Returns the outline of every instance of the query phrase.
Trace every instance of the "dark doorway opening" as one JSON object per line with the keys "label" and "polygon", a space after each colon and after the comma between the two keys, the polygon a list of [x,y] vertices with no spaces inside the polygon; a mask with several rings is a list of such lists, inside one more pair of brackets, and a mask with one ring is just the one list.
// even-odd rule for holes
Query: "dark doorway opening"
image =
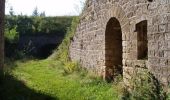
{"label": "dark doorway opening", "polygon": [[147,60],[148,58],[148,47],[147,32],[147,20],[143,20],[145,21],[141,21],[140,23],[136,24],[137,39],[137,52],[138,60]]}
{"label": "dark doorway opening", "polygon": [[57,46],[56,44],[47,44],[45,45],[44,45],[38,48],[37,50],[36,57],[38,57],[40,59],[45,59],[49,57],[53,52],[53,49],[54,51]]}
{"label": "dark doorway opening", "polygon": [[123,64],[122,63],[122,34],[121,27],[119,21],[115,18],[114,17],[110,19],[107,24],[105,34],[105,53],[106,51],[105,56],[106,61],[105,63],[106,69],[105,78],[108,82],[113,81],[115,77],[123,74],[122,69]]}

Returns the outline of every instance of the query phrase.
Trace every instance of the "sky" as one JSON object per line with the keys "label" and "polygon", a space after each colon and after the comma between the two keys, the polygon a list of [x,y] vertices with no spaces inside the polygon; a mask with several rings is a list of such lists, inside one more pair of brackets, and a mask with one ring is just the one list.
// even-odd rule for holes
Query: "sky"
{"label": "sky", "polygon": [[83,4],[83,2],[86,0],[6,0],[6,14],[9,14],[9,11],[12,6],[14,13],[15,14],[17,15],[22,13],[24,15],[32,15],[33,12],[36,7],[38,8],[38,12],[42,12],[45,11],[46,16],[57,16],[74,15],[78,15],[81,11]]}

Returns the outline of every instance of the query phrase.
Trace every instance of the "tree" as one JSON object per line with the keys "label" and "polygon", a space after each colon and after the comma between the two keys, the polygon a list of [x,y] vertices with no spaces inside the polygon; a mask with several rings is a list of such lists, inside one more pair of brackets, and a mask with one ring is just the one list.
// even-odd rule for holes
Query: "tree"
{"label": "tree", "polygon": [[12,5],[10,8],[9,14],[12,16],[14,16],[14,13]]}
{"label": "tree", "polygon": [[41,12],[40,15],[41,17],[45,17],[46,16],[45,11]]}
{"label": "tree", "polygon": [[[5,9],[5,0],[0,0],[0,75],[3,75],[3,71],[4,61],[4,25],[5,27],[4,23]],[[2,76],[0,76],[1,79],[0,80],[2,80]]]}
{"label": "tree", "polygon": [[38,8],[36,6],[33,12],[32,16],[39,16]]}

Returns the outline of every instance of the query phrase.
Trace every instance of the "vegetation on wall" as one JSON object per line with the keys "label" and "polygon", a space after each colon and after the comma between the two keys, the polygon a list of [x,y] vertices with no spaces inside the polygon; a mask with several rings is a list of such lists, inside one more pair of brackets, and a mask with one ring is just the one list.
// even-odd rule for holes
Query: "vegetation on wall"
{"label": "vegetation on wall", "polygon": [[63,61],[64,62],[68,62],[69,61],[69,57],[67,56],[69,56],[68,51],[69,53],[68,49],[69,51],[69,46],[71,42],[71,37],[72,39],[74,35],[78,24],[79,22],[79,17],[74,17],[70,27],[67,29],[67,31],[66,35],[64,39],[60,45],[59,47],[50,58]]}
{"label": "vegetation on wall", "polygon": [[79,67],[77,62],[71,62],[69,58],[69,48],[71,41],[71,40],[73,37],[75,33],[77,26],[79,22],[79,17],[74,17],[72,23],[71,22],[71,27],[68,28],[66,35],[64,39],[60,45],[56,50],[49,58],[49,59],[58,60],[62,62],[65,66],[65,72],[70,73],[71,73],[76,70],[79,68],[77,67]]}

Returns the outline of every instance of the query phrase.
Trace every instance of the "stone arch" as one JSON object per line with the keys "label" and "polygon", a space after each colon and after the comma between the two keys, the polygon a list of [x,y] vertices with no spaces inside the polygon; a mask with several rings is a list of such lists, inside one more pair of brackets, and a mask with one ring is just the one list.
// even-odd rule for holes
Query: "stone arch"
{"label": "stone arch", "polygon": [[106,17],[105,20],[105,24],[104,22],[105,26],[105,30],[106,28],[107,22],[111,19],[109,18],[115,17],[120,23],[120,25],[122,29],[122,39],[124,34],[125,35],[129,33],[130,32],[129,29],[130,22],[128,18],[129,17],[127,17],[125,12],[119,4],[113,4],[111,8],[108,9],[108,11],[104,17]]}
{"label": "stone arch", "polygon": [[[123,75],[123,56],[123,49],[127,48],[122,46],[124,41],[128,41],[129,32],[130,34],[129,27],[129,20],[126,16],[126,14],[122,8],[117,4],[114,4],[108,11],[105,20],[105,54],[105,79],[108,81],[114,80],[115,79],[113,78],[119,74]],[[110,52],[111,56],[109,58],[109,54]],[[120,50],[116,50],[117,47]],[[110,45],[108,44],[113,44],[115,45]],[[117,38],[118,40],[115,39]],[[106,50],[109,49],[111,50]],[[114,41],[111,41],[112,40]]]}
{"label": "stone arch", "polygon": [[147,15],[143,15],[141,16],[137,16],[135,20],[135,24],[142,22],[140,21],[146,21],[144,20],[151,21],[149,20]]}
{"label": "stone arch", "polygon": [[118,20],[114,17],[112,17],[108,22],[106,27],[105,36],[105,59],[106,73],[106,77],[105,77],[107,81],[110,81],[115,79],[113,78],[119,75],[122,75],[123,68],[122,65],[123,67],[122,61],[123,59],[122,52],[123,54],[122,50],[123,46],[122,48],[122,33],[120,24]]}

